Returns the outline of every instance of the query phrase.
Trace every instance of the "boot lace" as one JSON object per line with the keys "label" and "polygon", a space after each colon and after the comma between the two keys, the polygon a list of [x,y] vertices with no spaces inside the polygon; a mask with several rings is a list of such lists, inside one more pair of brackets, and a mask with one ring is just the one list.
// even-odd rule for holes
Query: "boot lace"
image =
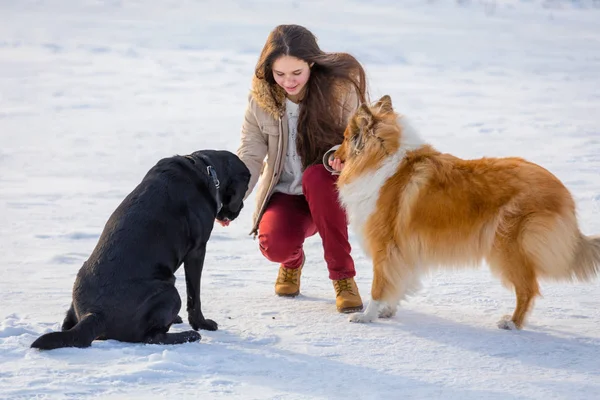
{"label": "boot lace", "polygon": [[336,296],[339,296],[342,292],[346,291],[354,295],[355,294],[352,287],[351,280],[349,279],[341,279],[343,280],[334,281],[334,285],[336,292]]}
{"label": "boot lace", "polygon": [[280,268],[280,272],[277,281],[277,283],[283,284],[284,283],[291,283],[295,285],[297,285],[300,268],[293,269],[285,268]]}

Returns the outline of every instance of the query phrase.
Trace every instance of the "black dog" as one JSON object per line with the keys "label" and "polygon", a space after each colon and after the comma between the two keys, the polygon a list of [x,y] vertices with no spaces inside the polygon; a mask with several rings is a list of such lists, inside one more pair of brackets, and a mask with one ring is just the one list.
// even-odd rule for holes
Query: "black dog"
{"label": "black dog", "polygon": [[[41,336],[30,347],[41,349],[51,349],[63,347],[89,347],[94,339],[113,339],[126,342],[139,342],[161,344],[176,344],[201,340],[197,329],[216,330],[218,324],[202,315],[200,297],[200,285],[206,247],[216,219],[224,221],[237,218],[242,208],[250,177],[249,170],[235,154],[227,151],[206,150],[183,156],[176,156],[160,160],[146,175],[138,186],[123,201],[109,218],[93,252],[78,272],[74,285],[72,302],[62,326],[62,332],[52,332]],[[181,299],[175,285],[175,273],[183,262],[185,271],[188,320],[194,330],[176,333],[167,333],[173,323],[182,321],[178,316],[181,306]]]}

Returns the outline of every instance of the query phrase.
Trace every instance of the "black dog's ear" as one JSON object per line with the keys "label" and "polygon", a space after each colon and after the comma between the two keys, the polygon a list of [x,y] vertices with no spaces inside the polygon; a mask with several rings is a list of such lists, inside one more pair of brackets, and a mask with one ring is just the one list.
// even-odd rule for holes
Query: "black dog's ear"
{"label": "black dog's ear", "polygon": [[242,181],[238,179],[230,180],[230,183],[226,190],[225,201],[226,202],[222,205],[233,212],[238,212],[241,208],[243,204],[243,200],[246,190],[246,186],[244,186]]}
{"label": "black dog's ear", "polygon": [[250,173],[244,165],[245,169],[243,173],[239,172],[229,180],[228,185],[225,191],[223,207],[227,209],[231,212],[237,213],[243,208],[243,201],[248,188],[250,177]]}

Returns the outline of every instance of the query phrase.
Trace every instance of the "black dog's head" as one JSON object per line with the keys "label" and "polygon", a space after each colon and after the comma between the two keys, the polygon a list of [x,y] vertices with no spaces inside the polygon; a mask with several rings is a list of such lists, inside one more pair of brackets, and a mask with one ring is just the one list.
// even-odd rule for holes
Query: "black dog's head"
{"label": "black dog's head", "polygon": [[227,158],[225,168],[227,176],[224,179],[221,189],[222,207],[217,215],[217,219],[221,221],[232,221],[238,217],[243,207],[243,200],[249,185],[250,177],[250,171],[242,161],[234,154],[229,152],[225,152]]}
{"label": "black dog's head", "polygon": [[223,150],[202,150],[185,157],[191,160],[201,160],[203,165],[208,168],[202,172],[209,175],[208,178],[210,183],[218,187],[218,194],[215,193],[214,199],[220,208],[215,219],[222,221],[232,221],[238,217],[243,207],[243,200],[247,191],[250,179],[250,173],[245,164],[241,161],[237,155],[229,151]]}

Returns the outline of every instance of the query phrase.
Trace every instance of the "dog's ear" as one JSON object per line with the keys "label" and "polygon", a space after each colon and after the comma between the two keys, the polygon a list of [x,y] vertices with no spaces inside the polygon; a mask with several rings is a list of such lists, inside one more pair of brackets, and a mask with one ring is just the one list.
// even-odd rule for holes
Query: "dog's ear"
{"label": "dog's ear", "polygon": [[248,186],[246,181],[240,177],[236,177],[233,179],[231,179],[225,193],[223,207],[232,212],[237,213],[242,209],[243,205],[243,200]]}
{"label": "dog's ear", "polygon": [[356,112],[354,118],[355,125],[353,130],[353,134],[351,138],[351,147],[353,153],[360,153],[364,147],[365,142],[366,138],[365,137],[370,131],[373,124],[373,116],[368,106],[364,103],[359,106]]}
{"label": "dog's ear", "polygon": [[236,167],[231,166],[230,170],[233,176],[230,179],[226,188],[223,200],[223,208],[237,215],[241,210],[243,206],[243,201],[248,188],[250,177],[250,173],[246,166],[239,160],[237,163]]}
{"label": "dog's ear", "polygon": [[372,124],[373,120],[373,115],[369,107],[363,102],[359,107],[356,113],[356,119],[357,125],[362,134],[369,129]]}
{"label": "dog's ear", "polygon": [[391,97],[388,95],[384,95],[379,99],[375,105],[379,110],[379,112],[384,113],[391,113],[394,111],[393,109]]}

